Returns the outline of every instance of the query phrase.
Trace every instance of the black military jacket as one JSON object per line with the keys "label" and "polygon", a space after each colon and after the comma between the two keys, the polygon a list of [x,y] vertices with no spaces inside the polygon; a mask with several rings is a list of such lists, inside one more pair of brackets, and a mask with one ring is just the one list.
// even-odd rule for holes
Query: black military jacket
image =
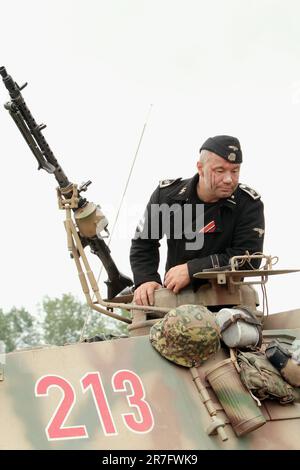
{"label": "black military jacket", "polygon": [[[192,282],[194,274],[205,269],[228,265],[231,256],[242,255],[247,251],[251,254],[257,252],[262,252],[264,236],[264,219],[263,204],[258,193],[244,184],[240,184],[230,198],[220,200],[214,203],[204,205],[204,224],[201,230],[204,234],[204,243],[202,249],[187,249],[187,240],[183,229],[181,239],[174,238],[174,217],[171,213],[170,230],[167,238],[168,250],[166,266],[166,272],[172,267],[187,262],[189,274]],[[162,283],[158,273],[159,259],[159,240],[164,236],[162,214],[154,220],[150,215],[152,205],[164,204],[170,207],[179,207],[183,209],[190,204],[195,209],[197,204],[204,204],[198,197],[196,189],[200,176],[196,174],[193,178],[162,181],[152,195],[146,209],[144,226],[138,226],[130,249],[130,261],[136,287],[145,282],[152,281]],[[151,230],[154,223],[158,225],[158,234],[151,234]],[[191,223],[196,228],[196,217],[194,212]],[[257,268],[260,263],[256,259],[251,265]]]}

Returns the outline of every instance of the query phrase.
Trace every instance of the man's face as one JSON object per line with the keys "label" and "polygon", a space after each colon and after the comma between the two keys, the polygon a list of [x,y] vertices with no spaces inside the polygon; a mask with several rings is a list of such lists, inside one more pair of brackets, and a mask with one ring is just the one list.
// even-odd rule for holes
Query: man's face
{"label": "man's face", "polygon": [[207,160],[203,165],[200,161],[197,164],[198,171],[201,178],[201,184],[204,184],[205,190],[208,194],[216,199],[227,198],[231,196],[238,184],[239,180],[240,164],[231,163],[211,152],[210,152]]}

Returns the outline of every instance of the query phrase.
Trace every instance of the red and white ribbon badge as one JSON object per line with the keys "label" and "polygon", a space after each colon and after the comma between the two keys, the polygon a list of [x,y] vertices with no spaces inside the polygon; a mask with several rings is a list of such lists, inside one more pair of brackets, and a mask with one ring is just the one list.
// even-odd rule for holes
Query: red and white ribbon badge
{"label": "red and white ribbon badge", "polygon": [[200,228],[199,233],[210,233],[215,231],[216,229],[216,224],[214,220],[210,222],[205,226],[201,229]]}

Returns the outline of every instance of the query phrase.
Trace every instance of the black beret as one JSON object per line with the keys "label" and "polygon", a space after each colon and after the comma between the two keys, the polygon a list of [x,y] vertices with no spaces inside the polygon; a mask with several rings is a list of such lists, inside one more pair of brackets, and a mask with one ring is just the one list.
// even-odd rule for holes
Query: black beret
{"label": "black beret", "polygon": [[201,147],[200,150],[207,150],[212,152],[225,159],[231,163],[242,163],[242,153],[239,140],[235,137],[224,135],[218,135],[220,136],[211,137],[206,140]]}

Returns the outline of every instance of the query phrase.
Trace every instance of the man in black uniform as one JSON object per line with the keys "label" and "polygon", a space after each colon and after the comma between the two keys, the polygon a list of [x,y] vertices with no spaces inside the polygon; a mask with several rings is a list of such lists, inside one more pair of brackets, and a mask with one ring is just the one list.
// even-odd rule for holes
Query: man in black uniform
{"label": "man in black uniform", "polygon": [[[197,164],[198,173],[190,179],[163,180],[153,193],[147,206],[144,227],[138,226],[131,246],[130,259],[135,285],[134,301],[139,305],[153,305],[155,289],[162,287],[162,283],[158,273],[160,240],[163,236],[163,216],[156,214],[153,218],[153,207],[179,207],[183,213],[188,206],[192,208],[190,224],[193,228],[193,233],[201,233],[204,238],[203,246],[196,249],[187,249],[186,231],[184,226],[180,238],[175,235],[175,218],[174,213],[170,215],[170,229],[167,237],[168,251],[165,276],[163,286],[177,293],[188,285],[198,283],[192,275],[205,269],[227,266],[231,257],[248,253],[262,252],[264,235],[264,221],[263,204],[258,193],[244,184],[239,184],[239,176],[242,154],[239,141],[234,137],[222,135],[207,139],[200,149],[200,158]],[[200,205],[204,210],[204,219],[201,227],[197,226],[196,208]],[[243,269],[259,268],[260,260],[255,260],[249,265],[243,266]]]}

